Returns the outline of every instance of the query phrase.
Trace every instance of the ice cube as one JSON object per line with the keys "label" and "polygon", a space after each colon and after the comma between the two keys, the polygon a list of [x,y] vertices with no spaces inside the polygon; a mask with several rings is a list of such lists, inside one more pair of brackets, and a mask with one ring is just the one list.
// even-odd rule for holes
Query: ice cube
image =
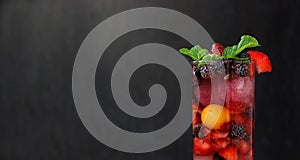
{"label": "ice cube", "polygon": [[232,101],[238,102],[242,102],[248,104],[252,102],[254,97],[254,84],[252,80],[248,77],[236,77],[227,81],[227,86],[226,90],[227,95],[226,96],[227,102]]}

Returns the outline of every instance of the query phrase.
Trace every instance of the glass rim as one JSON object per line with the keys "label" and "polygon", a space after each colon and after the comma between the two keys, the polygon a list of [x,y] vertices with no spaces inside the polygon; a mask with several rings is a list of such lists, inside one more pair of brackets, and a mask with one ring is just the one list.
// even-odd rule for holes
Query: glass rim
{"label": "glass rim", "polygon": [[240,63],[244,63],[251,64],[255,62],[249,59],[250,60],[242,60],[228,59],[220,59],[218,60],[195,60],[191,61],[191,64],[197,64],[202,62],[207,63],[222,62],[231,62]]}

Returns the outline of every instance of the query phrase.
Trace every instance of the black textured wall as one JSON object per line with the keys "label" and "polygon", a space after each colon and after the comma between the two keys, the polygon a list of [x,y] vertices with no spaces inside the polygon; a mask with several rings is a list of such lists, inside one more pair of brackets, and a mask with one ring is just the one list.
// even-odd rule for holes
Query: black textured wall
{"label": "black textured wall", "polygon": [[[0,0],[0,160],[29,159],[33,160],[44,159],[108,159],[162,159],[160,160],[175,159],[181,160],[191,158],[187,156],[191,151],[189,138],[191,133],[187,132],[182,138],[172,145],[162,150],[153,153],[133,155],[119,152],[106,147],[94,139],[83,126],[76,112],[72,97],[71,80],[73,63],[78,49],[85,36],[100,22],[112,15],[128,9],[145,6],[156,6],[174,9],[184,13],[198,21],[211,35],[214,39],[227,45],[237,42],[241,34],[247,33],[256,36],[262,45],[261,50],[268,54],[273,64],[273,72],[257,76],[256,81],[256,141],[255,148],[257,160],[290,159],[297,159],[300,131],[299,127],[300,117],[299,99],[300,79],[299,33],[300,23],[300,0],[254,0],[250,1],[232,0],[223,1],[209,0],[72,0]],[[162,41],[172,41],[173,45],[184,44],[181,40],[168,35],[162,38],[160,33],[145,32],[145,37],[134,35],[138,38],[160,39]]]}

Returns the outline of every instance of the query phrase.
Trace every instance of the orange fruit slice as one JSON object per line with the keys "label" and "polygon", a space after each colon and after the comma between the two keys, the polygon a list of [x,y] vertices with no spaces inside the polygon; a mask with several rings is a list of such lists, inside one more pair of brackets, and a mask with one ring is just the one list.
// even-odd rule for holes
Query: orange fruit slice
{"label": "orange fruit slice", "polygon": [[228,109],[220,105],[216,104],[211,104],[207,106],[203,109],[201,116],[201,120],[203,124],[207,127],[211,129],[219,129],[222,124],[230,121],[231,117],[230,118],[230,113]]}

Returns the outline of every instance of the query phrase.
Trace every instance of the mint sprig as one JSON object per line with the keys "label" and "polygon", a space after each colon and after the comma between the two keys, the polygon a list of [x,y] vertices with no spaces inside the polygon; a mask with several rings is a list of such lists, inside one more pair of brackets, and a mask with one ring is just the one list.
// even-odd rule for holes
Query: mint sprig
{"label": "mint sprig", "polygon": [[216,54],[209,54],[205,55],[202,59],[203,60],[218,60],[222,59],[222,57]]}
{"label": "mint sprig", "polygon": [[201,60],[205,55],[209,54],[209,51],[205,49],[203,49],[198,45],[195,46],[190,49],[184,48],[183,48],[179,50],[180,52],[181,53],[185,55],[190,56],[193,60],[198,61],[196,60]]}
{"label": "mint sprig", "polygon": [[255,47],[260,46],[260,45],[257,40],[253,37],[249,35],[243,35],[241,38],[240,43],[239,41],[238,45],[230,46],[225,48],[223,54],[222,52],[222,57],[227,58],[234,58],[245,49],[247,48],[251,48]]}
{"label": "mint sprig", "polygon": [[[199,45],[197,45],[191,48],[192,49],[184,48],[183,48],[179,50],[180,52],[181,53],[185,55],[190,56],[193,60],[198,61],[203,60],[217,60],[222,59],[222,57],[218,55],[214,54],[212,54],[206,49],[201,48]],[[207,63],[204,61],[203,62],[199,62],[197,66],[199,67]]]}
{"label": "mint sprig", "polygon": [[209,63],[210,60],[220,60],[223,58],[228,58],[236,60],[249,60],[249,58],[241,58],[237,56],[245,49],[260,46],[260,45],[257,40],[253,37],[249,35],[243,35],[240,40],[240,41],[237,45],[229,46],[225,48],[222,54],[222,56],[218,56],[220,55],[210,53],[207,49],[204,49],[202,48],[198,45],[195,46],[190,49],[186,48],[183,48],[178,51],[183,54],[189,56],[195,61],[202,61],[198,63],[198,67],[199,67],[207,63]]}
{"label": "mint sprig", "polygon": [[218,55],[214,54],[208,54],[204,56],[202,57],[204,58],[200,59],[204,61],[199,62],[197,66],[200,67],[203,65],[204,65],[210,61],[213,60],[218,60],[222,59],[222,57]]}

